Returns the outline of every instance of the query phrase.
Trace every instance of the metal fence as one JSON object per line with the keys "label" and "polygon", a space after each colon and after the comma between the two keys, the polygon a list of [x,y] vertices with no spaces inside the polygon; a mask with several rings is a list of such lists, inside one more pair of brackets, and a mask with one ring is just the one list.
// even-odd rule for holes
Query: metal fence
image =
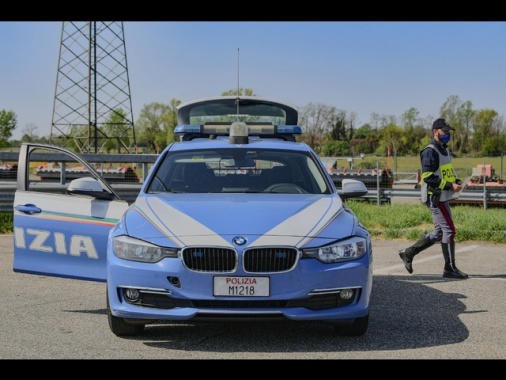
{"label": "metal fence", "polygon": [[[97,170],[104,175],[111,163],[120,164],[134,168],[137,174],[135,182],[124,181],[110,182],[111,186],[121,198],[130,203],[134,201],[150,168],[159,156],[155,154],[84,154],[82,155],[88,162],[97,164]],[[415,188],[417,173],[393,173],[393,185],[386,186],[382,178],[385,173],[380,173],[377,180],[367,185],[368,193],[363,199],[376,202],[377,204],[390,203],[393,198],[420,198],[420,190]],[[16,172],[13,167],[12,163],[17,163],[19,154],[15,152],[0,152],[0,162],[11,163],[0,171],[0,212],[12,212],[15,191],[17,186],[16,181]],[[480,204],[485,210],[488,206],[497,205],[506,205],[506,188],[489,187],[484,184],[481,190],[464,190],[459,199],[451,202],[466,204]],[[340,190],[342,180],[341,176],[331,176],[334,182]],[[411,188],[394,188],[398,184],[408,184]],[[59,157],[52,157],[46,161],[58,161]],[[365,178],[368,176],[361,175]]]}

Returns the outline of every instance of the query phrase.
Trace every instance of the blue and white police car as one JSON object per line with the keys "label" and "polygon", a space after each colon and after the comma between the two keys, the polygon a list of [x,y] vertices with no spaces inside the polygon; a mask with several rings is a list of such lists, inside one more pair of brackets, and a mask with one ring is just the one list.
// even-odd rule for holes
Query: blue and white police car
{"label": "blue and white police car", "polygon": [[[334,325],[337,334],[355,336],[364,335],[368,328],[372,282],[372,245],[369,233],[342,200],[362,196],[368,192],[362,181],[343,180],[342,190],[338,191],[321,160],[309,146],[296,140],[302,131],[298,124],[298,114],[295,108],[282,102],[256,97],[215,97],[181,104],[178,109],[178,124],[174,132],[181,138],[163,150],[142,183],[136,200],[131,204],[121,199],[99,171],[80,155],[63,148],[45,144],[22,144],[19,158],[17,187],[14,203],[14,252],[13,271],[18,272],[104,282],[107,288],[107,313],[110,329],[117,336],[141,335],[148,325],[174,321],[256,321],[263,320],[322,321]],[[37,175],[36,168],[54,161],[62,164],[68,170],[55,169],[56,179]],[[70,175],[69,161],[74,161],[84,173],[78,179]]]}

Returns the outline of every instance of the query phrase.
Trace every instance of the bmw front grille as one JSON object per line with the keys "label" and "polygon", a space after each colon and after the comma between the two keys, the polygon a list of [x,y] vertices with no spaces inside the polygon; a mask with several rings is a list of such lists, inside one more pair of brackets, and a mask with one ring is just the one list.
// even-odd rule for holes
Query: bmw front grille
{"label": "bmw front grille", "polygon": [[[297,262],[298,252],[296,249],[283,247],[271,247],[269,248],[263,248],[249,249],[244,251],[243,256],[242,265],[245,272],[252,273],[275,273],[288,271],[294,268]],[[236,251],[231,249],[200,247],[195,247],[191,248],[185,248],[182,253],[183,262],[188,269],[193,271],[219,273],[232,273],[236,271],[238,267],[238,255]]]}

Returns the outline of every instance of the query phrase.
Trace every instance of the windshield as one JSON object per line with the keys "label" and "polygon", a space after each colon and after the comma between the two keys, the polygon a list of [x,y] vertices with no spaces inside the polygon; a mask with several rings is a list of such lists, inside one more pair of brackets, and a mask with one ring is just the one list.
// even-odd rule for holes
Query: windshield
{"label": "windshield", "polygon": [[157,168],[147,189],[147,193],[160,192],[205,193],[230,193],[259,192],[308,194],[329,194],[331,190],[324,174],[309,153],[287,151],[271,149],[233,149],[211,150],[206,149],[173,153],[168,153]]}

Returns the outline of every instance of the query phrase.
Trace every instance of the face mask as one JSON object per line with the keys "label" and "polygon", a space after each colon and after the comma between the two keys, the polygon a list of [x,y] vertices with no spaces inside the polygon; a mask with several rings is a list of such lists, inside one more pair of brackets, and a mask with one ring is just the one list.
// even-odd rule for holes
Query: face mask
{"label": "face mask", "polygon": [[450,141],[451,135],[448,133],[444,135],[440,135],[439,137],[441,141],[445,144],[446,144]]}

